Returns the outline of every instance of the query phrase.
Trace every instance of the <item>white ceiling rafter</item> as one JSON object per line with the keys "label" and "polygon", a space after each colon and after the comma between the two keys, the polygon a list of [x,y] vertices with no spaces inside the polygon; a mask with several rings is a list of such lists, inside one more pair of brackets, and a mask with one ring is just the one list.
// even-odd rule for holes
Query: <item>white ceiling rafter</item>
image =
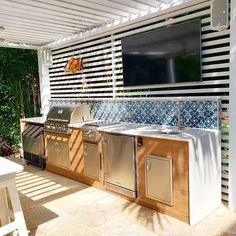
{"label": "white ceiling rafter", "polygon": [[71,38],[75,38],[79,36],[93,32],[103,27],[107,28],[112,25],[116,25],[148,14],[168,7],[177,2],[185,2],[190,0],[49,0],[0,0],[0,26],[4,26],[5,30],[0,30],[0,46],[6,47],[9,43],[9,45],[29,47],[40,47],[55,42],[64,41]]}

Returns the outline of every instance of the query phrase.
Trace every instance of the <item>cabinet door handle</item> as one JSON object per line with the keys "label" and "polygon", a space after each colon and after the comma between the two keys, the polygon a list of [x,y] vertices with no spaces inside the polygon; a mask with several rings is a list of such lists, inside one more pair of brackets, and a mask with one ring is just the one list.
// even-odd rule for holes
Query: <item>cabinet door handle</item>
{"label": "cabinet door handle", "polygon": [[54,145],[55,145],[55,149],[58,153],[60,150],[60,146],[59,142],[56,141]]}
{"label": "cabinet door handle", "polygon": [[151,164],[150,160],[147,160],[146,164],[146,168],[149,172],[151,169]]}
{"label": "cabinet door handle", "polygon": [[104,162],[104,176],[107,177],[108,175],[108,149],[107,151],[108,147],[108,143],[107,140],[103,140],[102,143],[102,147]]}

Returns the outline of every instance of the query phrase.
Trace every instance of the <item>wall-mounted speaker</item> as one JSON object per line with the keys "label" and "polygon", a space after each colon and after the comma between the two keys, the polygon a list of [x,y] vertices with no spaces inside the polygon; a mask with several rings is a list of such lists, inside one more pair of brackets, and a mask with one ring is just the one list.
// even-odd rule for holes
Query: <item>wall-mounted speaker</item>
{"label": "wall-mounted speaker", "polygon": [[211,0],[211,29],[219,31],[227,29],[229,26],[229,1],[227,0]]}

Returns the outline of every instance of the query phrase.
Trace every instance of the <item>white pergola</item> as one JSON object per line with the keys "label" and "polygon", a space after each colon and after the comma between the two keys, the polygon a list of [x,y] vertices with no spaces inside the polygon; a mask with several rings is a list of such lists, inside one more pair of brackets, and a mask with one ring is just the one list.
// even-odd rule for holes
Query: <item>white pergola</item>
{"label": "white pergola", "polygon": [[[47,99],[50,95],[48,69],[45,65],[44,60],[46,49],[48,49],[75,41],[87,35],[96,34],[139,21],[153,17],[159,14],[168,14],[169,11],[173,11],[178,8],[193,5],[202,2],[211,1],[209,0],[0,0],[0,47],[22,48],[37,49],[39,58],[39,68],[41,88],[42,104],[47,107]],[[236,27],[231,27],[236,25],[236,0],[231,0],[231,18],[230,41],[230,93],[229,97],[230,125],[230,141],[229,146],[230,150],[229,171],[229,208],[236,211],[236,160],[235,156],[236,150],[236,108],[235,104],[236,98],[236,61]]]}
{"label": "white pergola", "polygon": [[[86,32],[107,26],[115,25],[139,18],[146,15],[181,4],[190,0],[0,0],[0,46],[9,46],[30,47],[32,48],[41,47],[50,43],[56,42],[75,35],[75,34],[80,35]],[[195,3],[199,1],[191,1]]]}

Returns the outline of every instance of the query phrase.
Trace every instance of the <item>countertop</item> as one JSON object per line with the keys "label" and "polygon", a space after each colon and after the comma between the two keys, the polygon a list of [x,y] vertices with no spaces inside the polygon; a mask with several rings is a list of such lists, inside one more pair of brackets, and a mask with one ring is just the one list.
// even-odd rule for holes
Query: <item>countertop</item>
{"label": "countertop", "polygon": [[44,124],[46,120],[46,117],[34,117],[32,118],[25,118],[21,119],[22,122],[26,122],[40,124]]}
{"label": "countertop", "polygon": [[[147,137],[160,138],[178,140],[187,141],[202,137],[202,136],[214,134],[219,136],[219,130],[213,129],[209,129],[189,128],[187,127],[182,130],[178,130],[177,127],[172,126],[160,125],[144,124],[130,123],[120,122],[122,123],[98,127],[98,131],[109,133],[118,134]],[[46,120],[46,117],[35,117],[31,118],[25,118],[20,121],[40,124],[44,124]],[[86,123],[87,125],[89,121],[85,122],[82,122],[70,124],[69,125],[70,128],[81,128]],[[94,120],[90,122],[94,122]]]}
{"label": "countertop", "polygon": [[91,123],[99,121],[100,120],[90,120],[92,121],[81,122],[69,124],[68,127],[73,128],[82,128],[83,125],[88,124],[91,122]]}
{"label": "countertop", "polygon": [[[185,141],[193,141],[205,136],[205,137],[213,135],[214,136],[219,136],[219,130],[215,129],[209,129],[189,128],[187,127],[182,130],[178,130],[178,128],[173,126],[159,125],[146,124],[128,123],[122,122],[118,124],[117,124],[102,126],[103,127],[98,127],[98,131],[109,133],[118,134],[147,137],[160,138],[176,140]],[[85,123],[81,122],[81,123],[70,124],[69,127],[74,128],[81,128]],[[88,123],[90,122],[85,122]]]}
{"label": "countertop", "polygon": [[14,162],[4,158],[0,156],[0,179],[10,175],[14,174],[18,172],[23,171],[23,166],[18,164]]}

